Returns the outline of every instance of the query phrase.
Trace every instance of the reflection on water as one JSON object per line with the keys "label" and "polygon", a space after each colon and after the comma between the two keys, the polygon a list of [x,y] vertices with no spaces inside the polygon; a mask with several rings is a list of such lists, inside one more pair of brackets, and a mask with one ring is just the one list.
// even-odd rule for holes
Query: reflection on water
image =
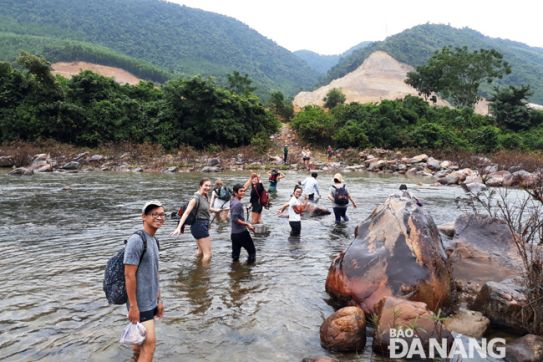
{"label": "reflection on water", "polygon": [[[359,208],[349,208],[350,223],[335,226],[333,215],[302,220],[302,237],[292,239],[287,219],[274,215],[278,206],[287,201],[295,183],[303,174],[287,173],[287,178],[281,181],[271,210],[263,213],[264,223],[270,225],[270,235],[254,236],[257,257],[256,264],[231,263],[230,226],[214,222],[211,227],[213,242],[213,258],[210,265],[204,266],[195,259],[196,245],[189,232],[175,239],[168,236],[176,224],[169,220],[157,234],[161,242],[161,287],[166,309],[165,318],[157,323],[158,344],[156,355],[158,361],[200,360],[215,361],[233,357],[235,361],[290,361],[328,353],[320,347],[319,326],[333,310],[325,301],[324,283],[331,260],[350,243],[356,223],[368,216],[371,210],[402,183],[406,183],[424,202],[438,224],[454,220],[457,213],[453,200],[463,192],[460,188],[425,185],[417,186],[405,179],[362,174],[347,174],[346,180]],[[129,360],[132,352],[117,342],[126,322],[126,309],[122,306],[108,306],[102,293],[102,280],[105,263],[122,245],[131,232],[141,227],[138,211],[145,200],[160,198],[171,212],[197,188],[199,175],[131,174],[88,173],[84,174],[41,174],[24,178],[11,177],[0,173],[0,255],[0,282],[2,293],[0,301],[0,360]],[[370,353],[368,349],[363,355],[332,354],[336,359],[369,361]],[[232,174],[221,177],[230,185],[246,180],[247,174]],[[319,178],[322,190],[327,190],[330,176],[322,174]],[[330,207],[328,200],[320,200],[323,206]],[[69,185],[72,191],[62,190]]]}

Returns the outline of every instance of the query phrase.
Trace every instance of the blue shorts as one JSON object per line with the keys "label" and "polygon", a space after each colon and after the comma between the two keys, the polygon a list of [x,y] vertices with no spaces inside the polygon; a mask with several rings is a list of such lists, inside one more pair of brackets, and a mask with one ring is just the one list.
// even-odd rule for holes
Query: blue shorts
{"label": "blue shorts", "polygon": [[197,219],[191,226],[191,233],[194,238],[198,240],[204,238],[209,237],[209,220],[205,219]]}
{"label": "blue shorts", "polygon": [[158,315],[158,307],[155,307],[153,310],[145,311],[140,312],[140,322],[144,322],[149,320],[154,319],[155,316]]}

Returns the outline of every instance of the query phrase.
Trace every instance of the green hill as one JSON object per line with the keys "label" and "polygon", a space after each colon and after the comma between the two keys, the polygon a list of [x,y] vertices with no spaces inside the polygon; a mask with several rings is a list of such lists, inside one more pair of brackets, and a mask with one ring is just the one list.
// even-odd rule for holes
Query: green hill
{"label": "green hill", "polygon": [[358,44],[352,47],[343,53],[336,55],[322,55],[312,51],[308,50],[300,50],[293,52],[296,56],[302,59],[314,70],[320,75],[324,75],[334,66],[339,62],[342,57],[346,57],[356,50],[369,46],[372,42],[365,41]]}
{"label": "green hill", "polygon": [[[307,64],[288,51],[237,20],[221,15],[157,0],[0,0],[2,10],[0,18],[0,32],[24,35],[30,35],[56,39],[91,43],[162,68],[169,72],[187,75],[199,74],[215,76],[221,79],[234,70],[248,74],[260,91],[279,90],[289,95],[314,85],[319,76]],[[0,54],[6,58],[4,49],[0,47]],[[22,39],[21,48],[26,46],[26,39]]]}
{"label": "green hill", "polygon": [[[504,57],[512,66],[513,72],[498,82],[498,84],[516,85],[529,84],[534,93],[530,100],[535,103],[543,104],[543,49],[531,47],[521,43],[508,40],[487,37],[476,31],[468,28],[457,29],[447,25],[426,24],[413,27],[403,32],[389,37],[383,41],[374,43],[367,47],[355,50],[352,54],[341,59],[338,64],[329,70],[324,84],[334,79],[339,78],[354,70],[373,52],[377,50],[384,50],[399,61],[415,66],[424,64],[433,52],[446,46],[457,47],[466,46],[472,50],[493,48],[502,53]],[[483,89],[483,93],[488,92],[489,88]]]}

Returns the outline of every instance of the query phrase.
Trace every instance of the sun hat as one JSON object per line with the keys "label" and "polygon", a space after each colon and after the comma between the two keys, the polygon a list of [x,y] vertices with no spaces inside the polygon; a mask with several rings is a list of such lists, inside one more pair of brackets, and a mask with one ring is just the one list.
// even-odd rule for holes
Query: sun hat
{"label": "sun hat", "polygon": [[336,173],[333,178],[335,180],[339,181],[339,183],[343,183],[343,178],[341,174],[340,173]]}

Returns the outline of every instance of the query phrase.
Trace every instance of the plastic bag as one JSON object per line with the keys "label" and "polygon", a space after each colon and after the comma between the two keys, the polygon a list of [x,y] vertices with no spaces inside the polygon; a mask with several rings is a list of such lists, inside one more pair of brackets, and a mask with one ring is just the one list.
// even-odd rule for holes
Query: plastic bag
{"label": "plastic bag", "polygon": [[132,345],[136,344],[137,345],[141,345],[145,341],[146,335],[146,329],[144,325],[140,323],[134,324],[130,323],[125,329],[120,338],[120,343],[125,344]]}

